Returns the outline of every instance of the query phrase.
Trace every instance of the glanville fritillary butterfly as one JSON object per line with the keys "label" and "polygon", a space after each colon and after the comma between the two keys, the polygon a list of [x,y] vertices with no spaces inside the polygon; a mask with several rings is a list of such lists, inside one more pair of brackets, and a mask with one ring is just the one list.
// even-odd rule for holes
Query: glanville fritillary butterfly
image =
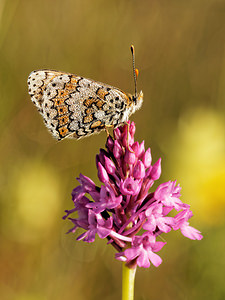
{"label": "glanville fritillary butterfly", "polygon": [[134,47],[131,46],[133,61],[133,67],[135,86],[135,95],[125,93],[121,90],[112,86],[79,76],[73,74],[50,70],[42,70],[34,71],[29,75],[28,82],[29,93],[32,101],[36,106],[38,110],[43,117],[46,125],[49,130],[56,139],[61,140],[67,137],[77,139],[91,135],[109,127],[116,127],[128,121],[129,117],[137,110],[141,107],[143,100],[143,92],[137,94],[136,87],[136,82],[138,71],[135,67],[134,54]]}

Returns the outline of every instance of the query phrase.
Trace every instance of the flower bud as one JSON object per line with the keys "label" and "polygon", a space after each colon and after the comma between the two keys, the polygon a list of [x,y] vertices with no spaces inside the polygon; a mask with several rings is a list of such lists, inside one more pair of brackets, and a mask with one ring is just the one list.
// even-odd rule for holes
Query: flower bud
{"label": "flower bud", "polygon": [[150,174],[150,178],[153,180],[158,180],[161,174],[161,158],[152,166]]}
{"label": "flower bud", "polygon": [[146,152],[144,154],[142,158],[142,161],[145,167],[145,168],[149,168],[151,165],[152,159],[151,155],[151,151],[149,147]]}
{"label": "flower bud", "polygon": [[138,157],[141,158],[145,152],[144,142],[143,140],[139,146],[139,148]]}
{"label": "flower bud", "polygon": [[96,156],[96,166],[98,166],[98,162],[100,162],[103,166],[104,164],[104,162],[105,158],[104,160],[105,153],[106,153],[104,149],[100,149],[100,153],[97,155]]}
{"label": "flower bud", "polygon": [[122,149],[118,141],[116,140],[115,140],[113,149],[113,153],[116,159],[120,158],[122,154]]}
{"label": "flower bud", "polygon": [[106,183],[109,181],[109,178],[106,170],[99,161],[98,163],[98,167],[97,165],[98,171],[98,177],[101,182]]}
{"label": "flower bud", "polygon": [[143,163],[139,160],[138,161],[135,166],[133,172],[133,177],[136,179],[141,179],[145,177],[145,167]]}
{"label": "flower bud", "polygon": [[112,160],[106,156],[105,157],[105,167],[106,171],[110,174],[114,174],[116,169],[116,168]]}
{"label": "flower bud", "polygon": [[124,158],[124,161],[129,164],[134,164],[136,161],[136,157],[135,153],[131,152],[127,147],[126,150]]}
{"label": "flower bud", "polygon": [[113,151],[114,143],[114,142],[111,136],[108,136],[106,144],[106,147],[110,153],[111,152]]}
{"label": "flower bud", "polygon": [[123,135],[122,141],[122,145],[126,148],[128,144],[131,145],[133,144],[133,139],[131,137],[129,131],[128,133],[128,137],[127,135],[127,131],[125,131]]}
{"label": "flower bud", "polygon": [[114,129],[113,134],[114,134],[114,138],[117,140],[121,138],[121,132],[119,128],[117,127],[118,128]]}
{"label": "flower bud", "polygon": [[136,129],[134,121],[133,123],[132,121],[129,127],[129,131],[132,138],[134,138],[134,136]]}
{"label": "flower bud", "polygon": [[139,144],[137,141],[133,143],[131,147],[131,148],[135,153],[138,158],[139,156]]}

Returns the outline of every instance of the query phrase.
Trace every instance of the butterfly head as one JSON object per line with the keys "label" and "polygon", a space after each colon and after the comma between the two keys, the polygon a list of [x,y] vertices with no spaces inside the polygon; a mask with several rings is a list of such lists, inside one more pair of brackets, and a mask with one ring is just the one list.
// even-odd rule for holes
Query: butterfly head
{"label": "butterfly head", "polygon": [[141,91],[138,93],[133,95],[129,94],[128,96],[131,104],[130,107],[131,107],[130,114],[132,114],[136,111],[141,108],[143,101],[143,92]]}

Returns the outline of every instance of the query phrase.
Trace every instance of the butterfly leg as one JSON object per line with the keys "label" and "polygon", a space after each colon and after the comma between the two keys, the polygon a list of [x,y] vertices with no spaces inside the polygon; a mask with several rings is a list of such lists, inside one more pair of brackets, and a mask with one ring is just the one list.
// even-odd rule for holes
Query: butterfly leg
{"label": "butterfly leg", "polygon": [[127,128],[127,147],[130,152],[135,153],[133,150],[133,149],[130,148],[129,141],[129,129],[130,125],[129,122],[126,122]]}
{"label": "butterfly leg", "polygon": [[107,139],[110,135],[109,130],[110,127],[111,129],[113,127],[114,129],[114,125],[105,125],[104,128],[106,132],[107,136]]}

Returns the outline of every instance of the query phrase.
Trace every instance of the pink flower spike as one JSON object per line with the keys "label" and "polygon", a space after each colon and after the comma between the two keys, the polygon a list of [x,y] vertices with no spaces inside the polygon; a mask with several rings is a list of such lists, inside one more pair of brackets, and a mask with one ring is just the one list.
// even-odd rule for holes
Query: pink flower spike
{"label": "pink flower spike", "polygon": [[125,125],[117,127],[114,131],[114,137],[108,136],[106,144],[106,149],[101,149],[96,158],[97,171],[101,184],[96,184],[89,178],[81,174],[78,179],[79,185],[74,188],[72,192],[73,207],[69,210],[66,210],[63,219],[69,219],[72,223],[72,227],[68,232],[75,233],[79,227],[83,232],[76,238],[89,243],[95,241],[96,234],[101,238],[107,239],[107,244],[112,246],[117,250],[116,259],[125,261],[128,267],[135,267],[137,266],[147,268],[152,264],[157,267],[162,263],[162,258],[156,253],[161,250],[165,243],[157,240],[161,234],[165,235],[172,230],[180,230],[183,235],[188,238],[194,240],[202,240],[201,232],[189,225],[189,220],[193,215],[188,204],[183,203],[180,199],[180,185],[176,185],[176,181],[170,181],[159,184],[156,189],[152,189],[153,183],[161,176],[161,158],[152,166],[152,159],[150,147],[145,152],[144,142],[140,143],[134,141],[135,124],[128,121],[129,126]]}

